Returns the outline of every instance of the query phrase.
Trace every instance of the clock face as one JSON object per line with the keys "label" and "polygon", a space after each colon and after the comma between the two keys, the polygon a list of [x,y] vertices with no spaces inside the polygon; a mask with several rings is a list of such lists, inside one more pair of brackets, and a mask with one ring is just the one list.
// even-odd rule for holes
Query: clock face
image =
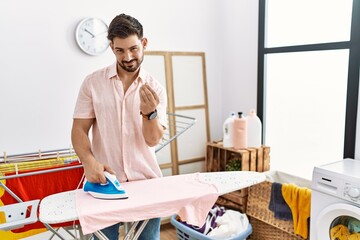
{"label": "clock face", "polygon": [[109,46],[109,40],[107,39],[108,27],[105,22],[99,19],[95,18],[86,18],[81,21],[78,25],[76,31],[76,39],[77,43],[81,49],[86,53],[90,55],[98,55],[104,52]]}

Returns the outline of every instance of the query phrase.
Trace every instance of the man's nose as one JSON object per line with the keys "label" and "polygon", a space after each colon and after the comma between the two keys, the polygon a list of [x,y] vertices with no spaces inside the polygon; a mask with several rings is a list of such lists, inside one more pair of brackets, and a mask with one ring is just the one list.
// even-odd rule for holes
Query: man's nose
{"label": "man's nose", "polygon": [[128,62],[131,60],[132,60],[132,56],[130,52],[125,52],[124,55],[124,60]]}

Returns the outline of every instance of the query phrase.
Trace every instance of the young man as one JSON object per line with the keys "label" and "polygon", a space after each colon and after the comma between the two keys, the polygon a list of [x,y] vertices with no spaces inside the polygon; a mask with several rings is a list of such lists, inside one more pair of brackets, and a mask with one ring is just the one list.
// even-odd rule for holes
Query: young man
{"label": "young man", "polygon": [[[105,183],[104,170],[115,174],[120,182],[154,178],[163,176],[156,160],[154,147],[159,143],[166,125],[166,112],[167,98],[165,90],[154,78],[141,67],[147,45],[147,39],[143,37],[143,28],[138,20],[128,15],[120,14],[113,19],[108,30],[108,37],[110,45],[117,61],[112,65],[94,72],[86,77],[81,87],[75,108],[72,132],[72,144],[83,165],[86,178],[89,182]],[[139,239],[160,239],[160,219],[156,218],[149,221]],[[118,240],[119,223],[101,231],[111,240]],[[92,126],[92,141],[90,141],[88,133]]]}

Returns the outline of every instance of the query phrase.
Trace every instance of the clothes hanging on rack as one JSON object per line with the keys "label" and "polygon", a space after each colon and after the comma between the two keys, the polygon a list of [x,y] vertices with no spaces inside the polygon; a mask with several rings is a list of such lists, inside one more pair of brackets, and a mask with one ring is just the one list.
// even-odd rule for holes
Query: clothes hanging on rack
{"label": "clothes hanging on rack", "polygon": [[[83,167],[63,171],[59,171],[48,173],[31,175],[23,177],[19,177],[3,180],[5,182],[5,186],[15,193],[21,200],[26,201],[41,199],[49,195],[57,193],[76,189],[81,181],[83,174]],[[11,196],[8,192],[1,190],[0,195],[1,205],[6,205],[19,202]],[[28,231],[32,229],[36,229],[45,228],[41,222],[36,222],[36,223],[27,225],[22,228],[11,230],[14,233],[19,233]],[[8,173],[4,176],[9,176],[18,174],[29,173],[39,171],[39,169],[35,170],[25,171],[20,171],[17,173]],[[68,226],[73,225],[73,222],[69,223],[64,223],[56,226]],[[61,168],[61,166],[56,167],[44,168],[42,170]],[[80,163],[73,163],[66,166],[72,166],[81,165]],[[2,239],[0,232],[0,239]]]}

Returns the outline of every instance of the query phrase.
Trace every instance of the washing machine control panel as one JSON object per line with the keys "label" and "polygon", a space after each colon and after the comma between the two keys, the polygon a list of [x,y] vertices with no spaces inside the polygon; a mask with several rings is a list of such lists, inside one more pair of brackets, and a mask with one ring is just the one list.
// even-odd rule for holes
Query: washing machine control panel
{"label": "washing machine control panel", "polygon": [[348,183],[345,184],[344,192],[344,196],[345,198],[350,200],[356,203],[360,203],[360,187],[354,186]]}

